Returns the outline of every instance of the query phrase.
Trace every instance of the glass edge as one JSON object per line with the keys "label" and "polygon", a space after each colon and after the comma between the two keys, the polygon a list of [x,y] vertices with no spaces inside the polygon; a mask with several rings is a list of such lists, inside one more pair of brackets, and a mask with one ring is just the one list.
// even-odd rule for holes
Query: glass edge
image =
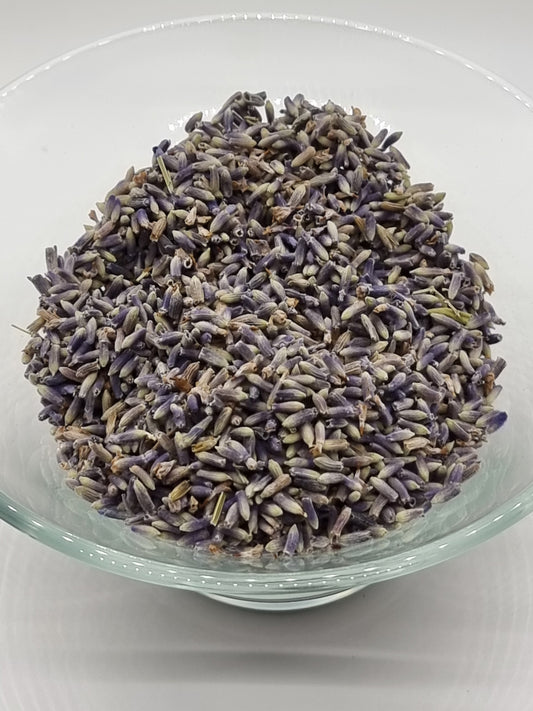
{"label": "glass edge", "polygon": [[407,43],[437,54],[462,65],[467,69],[480,73],[488,80],[495,82],[503,89],[523,104],[528,111],[533,111],[533,98],[521,89],[496,73],[456,53],[422,39],[388,28],[338,17],[325,16],[301,13],[259,12],[222,13],[194,16],[178,19],[171,19],[157,23],[140,26],[109,35],[63,53],[48,60],[25,72],[0,88],[0,100],[15,92],[24,83],[32,80],[46,71],[81,54],[105,45],[145,33],[208,23],[255,21],[292,21],[343,27],[364,32],[376,34]]}
{"label": "glass edge", "polygon": [[198,567],[192,567],[152,560],[141,553],[137,556],[100,545],[53,524],[0,492],[0,518],[13,527],[56,550],[100,569],[134,579],[182,589],[215,592],[225,590],[237,594],[245,589],[250,592],[252,588],[256,591],[289,583],[293,588],[312,587],[324,589],[324,584],[336,589],[342,585],[348,586],[370,584],[420,570],[445,561],[465,552],[515,524],[533,511],[533,485],[525,491],[509,500],[491,512],[458,531],[404,553],[387,556],[374,563],[369,562],[308,571],[267,572],[250,570],[250,572],[228,572]]}

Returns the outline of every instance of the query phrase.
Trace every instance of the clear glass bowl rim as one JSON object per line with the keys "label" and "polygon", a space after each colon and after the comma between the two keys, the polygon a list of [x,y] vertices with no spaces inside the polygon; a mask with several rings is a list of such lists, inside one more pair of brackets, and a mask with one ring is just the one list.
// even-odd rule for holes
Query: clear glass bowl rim
{"label": "clear glass bowl rim", "polygon": [[[319,588],[325,585],[334,588],[364,585],[423,569],[456,556],[483,542],[521,520],[533,510],[533,483],[520,494],[509,499],[489,513],[457,531],[403,553],[385,556],[376,561],[307,571],[270,572],[266,571],[234,572],[189,566],[156,560],[142,554],[135,556],[115,549],[102,546],[60,527],[19,504],[0,491],[0,519],[54,549],[101,569],[135,579],[185,589],[238,595],[253,591],[266,593],[268,588]],[[161,31],[206,23],[280,21],[323,24],[344,27],[360,32],[375,33],[440,55],[443,59],[457,63],[497,84],[533,113],[533,98],[505,79],[460,55],[423,40],[389,29],[345,19],[306,14],[258,12],[216,14],[172,20],[139,27],[111,35],[66,52],[24,73],[0,89],[0,98],[5,99],[21,86],[57,65],[85,52],[147,32]]]}

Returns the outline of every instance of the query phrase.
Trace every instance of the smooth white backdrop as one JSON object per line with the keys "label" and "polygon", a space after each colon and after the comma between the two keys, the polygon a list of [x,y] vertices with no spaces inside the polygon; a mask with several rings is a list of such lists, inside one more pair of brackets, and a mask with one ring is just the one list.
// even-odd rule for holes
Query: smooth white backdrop
{"label": "smooth white backdrop", "polygon": [[[332,606],[306,612],[274,616],[231,609],[192,594],[137,583],[91,569],[52,551],[0,523],[0,711],[79,711],[167,709],[305,709],[311,711],[327,708],[478,711],[533,709],[533,563],[533,521],[532,517],[459,559],[419,573],[372,587]],[[533,6],[521,0],[484,0],[340,2],[251,1],[197,0],[194,4],[167,0],[126,0],[80,2],[28,0],[16,3],[0,0],[0,85],[49,58],[106,35],[137,26],[185,16],[224,12],[286,11],[344,17],[389,28],[433,42],[482,64],[533,95],[531,31]]]}

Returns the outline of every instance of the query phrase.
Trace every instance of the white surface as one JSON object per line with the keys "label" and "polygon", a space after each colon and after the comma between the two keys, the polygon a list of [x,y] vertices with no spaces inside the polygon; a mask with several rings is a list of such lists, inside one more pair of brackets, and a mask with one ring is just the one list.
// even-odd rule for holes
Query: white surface
{"label": "white surface", "polygon": [[[189,708],[243,709],[304,708],[314,711],[327,705],[376,708],[491,711],[505,706],[509,709],[533,709],[533,620],[532,615],[533,569],[529,559],[533,540],[532,517],[469,554],[433,569],[376,586],[330,607],[289,615],[271,616],[230,609],[191,594],[139,584],[84,567],[0,524],[0,711],[91,711],[99,709]],[[420,2],[328,3],[269,0],[268,10],[336,15],[387,27],[431,41],[473,59],[533,94],[531,31],[533,8],[522,1]],[[0,0],[0,84],[55,55],[105,35],[136,26],[181,16],[233,10],[259,11],[267,3],[198,1],[192,6],[165,0],[150,2],[92,0],[84,5],[56,0],[11,4]]]}

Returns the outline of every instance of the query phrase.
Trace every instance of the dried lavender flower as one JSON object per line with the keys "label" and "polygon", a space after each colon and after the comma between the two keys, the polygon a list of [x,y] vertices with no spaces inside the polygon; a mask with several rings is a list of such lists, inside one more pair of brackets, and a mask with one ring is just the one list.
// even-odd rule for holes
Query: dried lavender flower
{"label": "dried lavender flower", "polygon": [[371,134],[359,109],[347,112],[331,102],[315,107],[300,94],[286,98],[279,117],[264,93],[236,92],[210,121],[197,112],[186,123],[187,138],[173,146],[166,140],[154,147],[151,166],[127,173],[99,205],[102,215],[62,256],[55,247],[46,250],[46,273],[29,278],[39,293],[37,317],[27,329],[31,336],[22,354],[27,378],[36,386],[43,406],[39,417],[50,421],[61,466],[70,472],[67,484],[103,515],[121,519],[143,535],[219,551],[290,556],[309,551],[353,545],[422,516],[430,506],[458,495],[462,481],[479,469],[478,451],[488,435],[503,425],[507,416],[493,407],[502,387],[494,383],[506,364],[490,350],[502,338],[494,329],[503,323],[485,297],[494,290],[485,258],[449,243],[452,217],[431,183],[411,184],[406,160],[396,147],[401,132]]}

